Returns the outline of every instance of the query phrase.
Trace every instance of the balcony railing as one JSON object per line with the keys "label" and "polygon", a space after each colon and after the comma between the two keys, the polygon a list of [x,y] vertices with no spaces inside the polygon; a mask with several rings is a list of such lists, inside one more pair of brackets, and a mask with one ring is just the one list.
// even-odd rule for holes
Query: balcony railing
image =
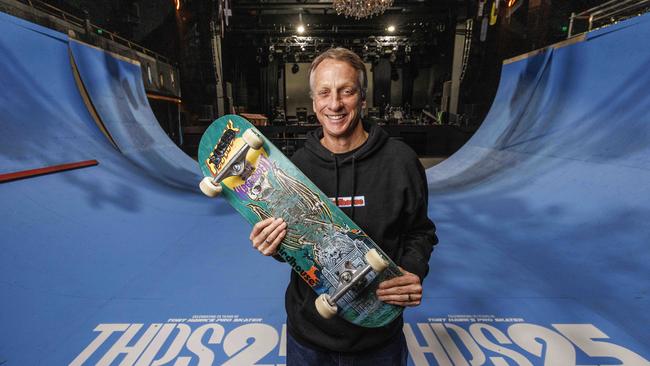
{"label": "balcony railing", "polygon": [[53,6],[38,0],[15,0],[34,9],[55,17],[75,26],[85,29],[88,32],[107,39],[136,51],[154,58],[154,59],[170,64],[175,64],[166,57],[155,52],[105,29],[93,24],[88,20],[79,17],[66,12]]}
{"label": "balcony railing", "polygon": [[611,0],[600,5],[577,14],[573,12],[570,18],[568,33],[568,39],[579,32],[575,31],[577,26],[587,24],[585,32],[614,23],[624,19],[639,15],[650,10],[650,0]]}

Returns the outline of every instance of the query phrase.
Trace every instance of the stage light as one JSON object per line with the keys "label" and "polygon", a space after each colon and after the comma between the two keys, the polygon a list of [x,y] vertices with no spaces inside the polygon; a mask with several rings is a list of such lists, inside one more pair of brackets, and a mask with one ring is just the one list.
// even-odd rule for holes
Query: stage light
{"label": "stage light", "polygon": [[391,25],[387,27],[386,30],[391,33],[395,32],[396,29],[395,26]]}
{"label": "stage light", "polygon": [[298,25],[296,29],[298,33],[299,34],[303,34],[305,31],[304,23],[303,22],[302,14],[301,11],[298,15],[298,21],[297,23]]}

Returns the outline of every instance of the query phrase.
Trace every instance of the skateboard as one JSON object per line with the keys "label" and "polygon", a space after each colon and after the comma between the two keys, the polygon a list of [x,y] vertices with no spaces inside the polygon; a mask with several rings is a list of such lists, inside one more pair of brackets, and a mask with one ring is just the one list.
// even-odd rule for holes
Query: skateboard
{"label": "skateboard", "polygon": [[212,123],[202,136],[198,151],[198,159],[204,178],[200,183],[201,192],[210,197],[221,196],[231,205],[252,225],[269,217],[282,217],[287,224],[287,233],[278,249],[278,254],[318,295],[314,305],[321,316],[327,319],[337,315],[350,322],[365,327],[380,327],[389,323],[402,313],[403,307],[387,304],[377,299],[375,292],[381,281],[402,275],[396,264],[349,218],[296,167],[288,158],[243,117],[236,115],[225,115]]}

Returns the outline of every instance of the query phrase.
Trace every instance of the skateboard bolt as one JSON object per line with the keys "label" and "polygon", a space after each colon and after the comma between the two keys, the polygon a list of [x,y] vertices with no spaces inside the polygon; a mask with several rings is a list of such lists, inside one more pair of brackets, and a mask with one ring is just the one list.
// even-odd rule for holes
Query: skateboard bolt
{"label": "skateboard bolt", "polygon": [[241,172],[242,168],[242,164],[240,163],[235,163],[234,165],[233,163],[232,169],[237,173]]}
{"label": "skateboard bolt", "polygon": [[351,281],[352,277],[352,274],[350,272],[346,271],[347,272],[343,272],[341,276],[341,280],[344,282],[348,282]]}

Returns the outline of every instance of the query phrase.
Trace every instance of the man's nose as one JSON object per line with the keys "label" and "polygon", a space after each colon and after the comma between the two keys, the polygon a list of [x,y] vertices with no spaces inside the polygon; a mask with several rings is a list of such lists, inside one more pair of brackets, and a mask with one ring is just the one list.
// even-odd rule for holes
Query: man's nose
{"label": "man's nose", "polygon": [[342,101],[340,97],[339,93],[331,93],[330,97],[328,101],[328,108],[331,110],[338,110],[342,105]]}

